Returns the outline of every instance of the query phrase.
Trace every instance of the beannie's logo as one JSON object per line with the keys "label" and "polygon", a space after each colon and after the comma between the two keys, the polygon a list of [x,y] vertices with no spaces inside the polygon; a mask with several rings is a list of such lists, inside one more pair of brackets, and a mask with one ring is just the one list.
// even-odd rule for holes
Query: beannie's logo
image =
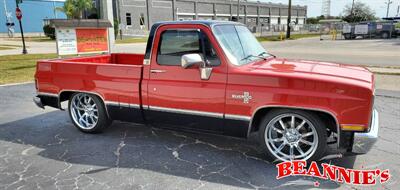
{"label": "beannie's logo", "polygon": [[[361,170],[349,169],[345,168],[324,163],[321,164],[321,169],[316,162],[310,162],[310,164],[307,168],[307,162],[299,160],[295,161],[284,162],[277,164],[278,174],[275,178],[279,179],[290,176],[307,176],[316,177],[321,179],[335,181],[335,182],[351,184],[360,185],[374,185],[378,183],[384,183],[388,181],[391,177],[390,173],[388,169],[384,170],[377,169],[369,170]],[[320,183],[316,183],[317,186]]]}

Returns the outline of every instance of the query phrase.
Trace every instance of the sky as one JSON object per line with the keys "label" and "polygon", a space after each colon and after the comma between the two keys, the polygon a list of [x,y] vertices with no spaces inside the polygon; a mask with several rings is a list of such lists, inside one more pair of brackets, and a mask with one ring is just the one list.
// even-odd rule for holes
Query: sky
{"label": "sky", "polygon": [[[297,5],[307,5],[308,7],[308,17],[312,17],[319,16],[321,15],[322,1],[324,0],[292,0],[292,4]],[[388,1],[389,0],[354,0],[356,1],[365,3],[370,6],[371,9],[373,9],[378,17],[386,17],[387,4],[384,3]],[[331,15],[334,16],[339,16],[346,4],[351,4],[353,0],[331,0]],[[397,10],[397,8],[400,4],[400,0],[390,0],[393,2],[390,6],[389,17],[392,16],[396,16]],[[262,2],[268,2],[288,4],[288,0],[259,0]]]}

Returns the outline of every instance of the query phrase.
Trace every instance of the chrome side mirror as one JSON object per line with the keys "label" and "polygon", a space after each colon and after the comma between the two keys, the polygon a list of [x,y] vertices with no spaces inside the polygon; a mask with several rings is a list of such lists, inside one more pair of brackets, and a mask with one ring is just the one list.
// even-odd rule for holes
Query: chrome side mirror
{"label": "chrome side mirror", "polygon": [[200,78],[203,80],[209,80],[210,77],[212,72],[212,68],[206,66],[205,62],[200,54],[186,54],[182,56],[181,61],[181,66],[185,69],[189,68],[195,65],[197,65],[199,68],[200,74]]}
{"label": "chrome side mirror", "polygon": [[199,65],[197,66],[202,67],[206,64],[205,63],[203,60],[201,55],[199,54],[186,54],[182,56],[181,61],[181,66],[185,69],[189,68],[195,65]]}

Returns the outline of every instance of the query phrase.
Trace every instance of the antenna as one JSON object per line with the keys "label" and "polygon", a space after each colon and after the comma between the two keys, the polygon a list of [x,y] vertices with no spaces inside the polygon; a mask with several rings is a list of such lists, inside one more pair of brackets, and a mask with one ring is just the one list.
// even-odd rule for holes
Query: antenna
{"label": "antenna", "polygon": [[321,15],[326,16],[324,17],[328,17],[330,16],[331,6],[331,0],[323,0],[322,5],[322,11]]}

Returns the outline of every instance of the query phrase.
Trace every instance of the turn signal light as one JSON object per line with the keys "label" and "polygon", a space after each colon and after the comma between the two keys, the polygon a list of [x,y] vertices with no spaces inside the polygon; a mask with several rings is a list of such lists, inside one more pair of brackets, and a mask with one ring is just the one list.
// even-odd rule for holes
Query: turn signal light
{"label": "turn signal light", "polygon": [[341,125],[342,129],[342,130],[347,131],[363,131],[365,130],[365,126],[363,125]]}

